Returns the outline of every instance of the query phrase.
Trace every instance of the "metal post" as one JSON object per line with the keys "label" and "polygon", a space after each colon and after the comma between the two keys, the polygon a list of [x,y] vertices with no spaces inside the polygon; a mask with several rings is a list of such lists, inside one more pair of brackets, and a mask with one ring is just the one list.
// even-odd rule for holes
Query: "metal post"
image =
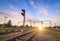
{"label": "metal post", "polygon": [[[24,27],[25,25],[25,16],[24,14],[23,25]],[[25,12],[24,13],[25,15]]]}

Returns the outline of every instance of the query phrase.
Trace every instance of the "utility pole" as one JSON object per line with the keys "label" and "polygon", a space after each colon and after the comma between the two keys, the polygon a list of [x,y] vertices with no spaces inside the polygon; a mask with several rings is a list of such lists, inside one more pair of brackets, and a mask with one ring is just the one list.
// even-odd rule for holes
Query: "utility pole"
{"label": "utility pole", "polygon": [[51,20],[49,21],[50,23],[50,27],[52,27]]}
{"label": "utility pole", "polygon": [[26,10],[22,9],[22,13],[21,14],[23,17],[23,26],[25,26],[25,11]]}
{"label": "utility pole", "polygon": [[30,22],[30,26],[32,26],[32,22],[33,21],[29,20]]}
{"label": "utility pole", "polygon": [[43,21],[41,21],[41,25],[43,28]]}

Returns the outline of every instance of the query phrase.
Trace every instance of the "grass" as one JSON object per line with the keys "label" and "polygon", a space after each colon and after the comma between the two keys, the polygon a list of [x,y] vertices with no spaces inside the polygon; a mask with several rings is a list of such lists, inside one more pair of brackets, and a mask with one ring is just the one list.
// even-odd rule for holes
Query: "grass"
{"label": "grass", "polygon": [[[50,35],[54,36],[54,41],[60,41],[60,32],[58,31],[53,30],[56,28],[53,29],[49,28],[44,28],[44,30],[39,33],[43,33],[42,34]],[[49,40],[47,41],[52,41],[50,40]]]}
{"label": "grass", "polygon": [[12,33],[4,35],[5,36],[0,37],[0,41],[2,41],[10,37],[12,37],[16,35],[20,34],[20,32],[14,32],[16,33]]}
{"label": "grass", "polygon": [[[22,32],[16,32],[12,33],[6,34],[5,35],[1,37],[0,35],[0,41],[2,41],[8,38],[12,37],[21,33]],[[2,33],[6,32],[6,30],[0,30],[0,33]],[[28,27],[28,29],[29,29],[29,28]]]}
{"label": "grass", "polygon": [[8,37],[0,37],[0,41],[2,41]]}
{"label": "grass", "polygon": [[54,36],[56,41],[60,41],[60,32],[59,31],[55,31],[52,29],[46,29],[45,32],[45,34],[49,34]]}
{"label": "grass", "polygon": [[5,30],[0,30],[0,32],[5,32]]}

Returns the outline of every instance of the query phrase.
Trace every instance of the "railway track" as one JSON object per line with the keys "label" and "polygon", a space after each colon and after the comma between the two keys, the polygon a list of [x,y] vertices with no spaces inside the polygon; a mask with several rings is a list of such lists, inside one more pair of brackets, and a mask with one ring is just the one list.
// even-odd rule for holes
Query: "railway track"
{"label": "railway track", "polygon": [[29,31],[28,31],[19,35],[13,37],[3,40],[4,41],[30,41],[31,38],[35,35],[37,31],[35,30],[31,30]]}

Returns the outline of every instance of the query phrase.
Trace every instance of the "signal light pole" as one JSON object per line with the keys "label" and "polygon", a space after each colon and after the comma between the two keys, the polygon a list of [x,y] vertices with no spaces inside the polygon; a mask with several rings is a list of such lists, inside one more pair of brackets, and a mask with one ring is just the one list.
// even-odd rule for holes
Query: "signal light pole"
{"label": "signal light pole", "polygon": [[21,14],[23,17],[23,26],[25,26],[25,11],[26,10],[22,9],[22,13]]}

